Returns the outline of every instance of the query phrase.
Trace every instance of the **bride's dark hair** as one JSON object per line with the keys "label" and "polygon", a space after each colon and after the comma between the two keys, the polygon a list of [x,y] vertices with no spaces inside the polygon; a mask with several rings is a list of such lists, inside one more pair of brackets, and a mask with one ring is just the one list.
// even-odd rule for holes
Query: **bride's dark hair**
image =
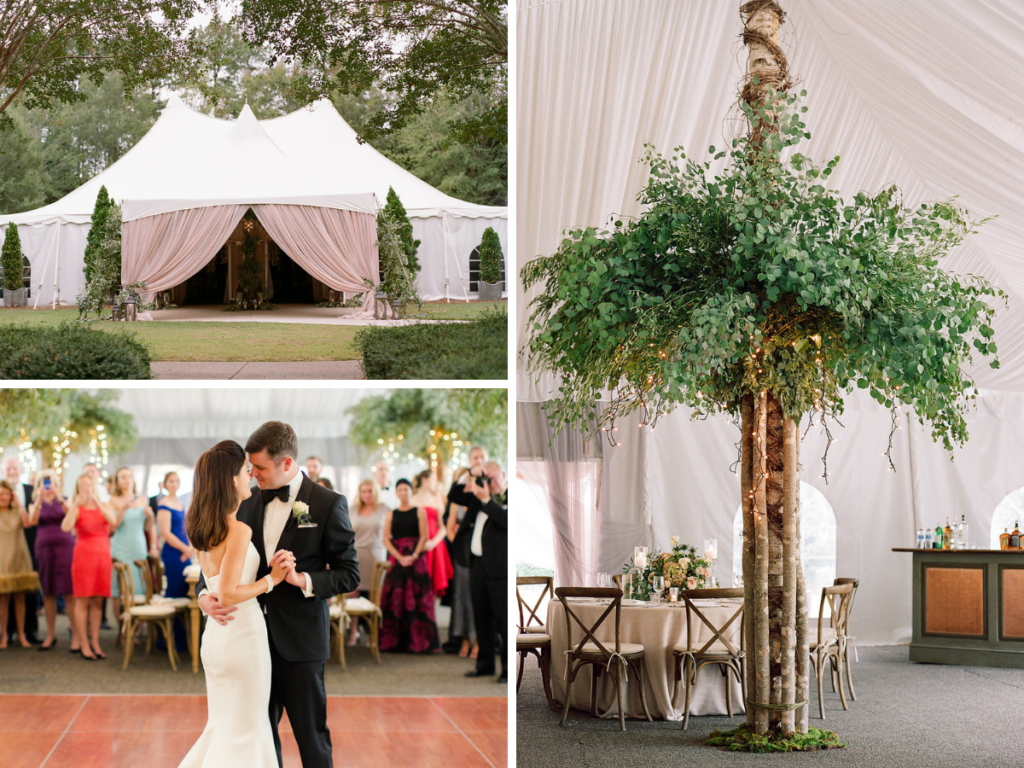
{"label": "bride's dark hair", "polygon": [[186,517],[186,532],[190,543],[196,550],[209,551],[224,541],[228,532],[228,517],[240,503],[233,479],[241,470],[247,457],[241,445],[230,440],[220,442],[200,457],[196,464],[193,479],[192,499]]}

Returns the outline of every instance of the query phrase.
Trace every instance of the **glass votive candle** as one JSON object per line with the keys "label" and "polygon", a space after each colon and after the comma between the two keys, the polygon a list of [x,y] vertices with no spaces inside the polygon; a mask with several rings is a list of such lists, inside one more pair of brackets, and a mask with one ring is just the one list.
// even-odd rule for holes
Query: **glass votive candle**
{"label": "glass votive candle", "polygon": [[669,600],[672,604],[678,602],[679,591],[679,587],[669,587]]}

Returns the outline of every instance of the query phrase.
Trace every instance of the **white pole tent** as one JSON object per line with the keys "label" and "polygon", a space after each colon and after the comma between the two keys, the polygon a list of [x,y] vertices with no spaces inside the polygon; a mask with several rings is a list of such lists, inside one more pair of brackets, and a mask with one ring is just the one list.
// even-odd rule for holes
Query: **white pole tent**
{"label": "white pole tent", "polygon": [[[790,0],[780,38],[809,110],[805,117],[813,138],[798,149],[821,164],[839,154],[842,160],[826,183],[847,197],[897,184],[907,205],[956,197],[977,219],[996,215],[940,265],[947,270],[984,276],[1009,295],[994,324],[1002,368],[978,367],[971,372],[982,392],[967,416],[971,440],[950,457],[908,413],[892,441],[896,474],[886,470],[890,414],[869,398],[851,394],[828,456],[828,483],[821,477],[826,438],[813,428],[801,447],[802,481],[823,495],[835,522],[829,541],[835,576],[861,578],[856,607],[859,645],[901,643],[911,639],[911,556],[890,549],[915,546],[915,530],[967,517],[971,546],[989,547],[993,527],[1001,531],[1018,503],[1012,494],[1024,486],[1024,191],[1024,117],[1017,94],[1024,74],[1024,7],[1004,2],[935,3],[831,0]],[[517,260],[519,267],[537,255],[555,253],[565,229],[603,224],[642,212],[636,199],[648,176],[639,161],[648,143],[666,155],[683,145],[688,159],[703,163],[709,145],[721,148],[746,129],[736,102],[746,63],[736,2],[662,0],[519,0],[517,18]],[[671,535],[698,546],[706,536],[720,541],[718,575],[724,586],[732,583],[734,522],[740,503],[740,479],[731,472],[740,431],[724,416],[692,422],[683,408],[658,421],[656,430],[638,430],[636,419],[620,421],[620,447],[599,446],[569,435],[552,442],[541,404],[554,398],[560,382],[521,365],[517,369],[517,459],[521,480],[541,497],[552,521],[556,585],[591,585],[599,572],[620,572],[636,544],[667,549]],[[518,347],[528,343],[529,296],[518,287]],[[820,592],[808,600],[816,614]]]}
{"label": "white pole tent", "polygon": [[[83,263],[85,244],[98,191],[103,184],[116,202],[126,202],[125,222],[170,211],[195,210],[203,206],[266,204],[310,205],[357,212],[372,212],[384,204],[389,187],[393,187],[408,209],[416,237],[422,240],[418,255],[422,266],[419,281],[420,295],[427,300],[464,296],[461,283],[447,284],[445,274],[464,275],[467,291],[470,255],[479,244],[484,228],[494,226],[507,252],[507,208],[474,205],[443,194],[358,141],[355,134],[329,102],[321,102],[282,118],[257,122],[247,107],[235,122],[198,114],[172,95],[153,128],[118,161],[55,203],[26,213],[0,215],[0,233],[11,223],[16,224],[31,268],[32,301],[72,303],[84,286]],[[53,253],[58,227],[61,247]],[[375,207],[366,203],[370,195],[377,197]]]}

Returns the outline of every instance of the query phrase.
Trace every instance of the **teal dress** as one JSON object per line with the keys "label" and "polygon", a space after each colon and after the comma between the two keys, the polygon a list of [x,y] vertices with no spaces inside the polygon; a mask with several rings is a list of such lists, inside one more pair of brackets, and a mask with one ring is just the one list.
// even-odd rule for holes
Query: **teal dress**
{"label": "teal dress", "polygon": [[[127,564],[131,571],[134,589],[136,594],[145,594],[145,587],[140,569],[134,564],[134,560],[145,560],[148,556],[148,545],[145,530],[145,507],[129,508],[125,511],[122,523],[111,539],[111,557]],[[117,579],[113,578],[113,597],[118,597],[118,588]]]}

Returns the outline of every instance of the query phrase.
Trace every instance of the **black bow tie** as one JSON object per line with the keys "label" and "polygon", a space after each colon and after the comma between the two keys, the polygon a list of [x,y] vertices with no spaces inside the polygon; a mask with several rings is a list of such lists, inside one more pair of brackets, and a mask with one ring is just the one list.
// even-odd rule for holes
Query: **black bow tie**
{"label": "black bow tie", "polygon": [[273,499],[278,498],[284,503],[288,502],[290,495],[290,486],[288,485],[275,489],[268,489],[263,491],[264,504],[269,504]]}

